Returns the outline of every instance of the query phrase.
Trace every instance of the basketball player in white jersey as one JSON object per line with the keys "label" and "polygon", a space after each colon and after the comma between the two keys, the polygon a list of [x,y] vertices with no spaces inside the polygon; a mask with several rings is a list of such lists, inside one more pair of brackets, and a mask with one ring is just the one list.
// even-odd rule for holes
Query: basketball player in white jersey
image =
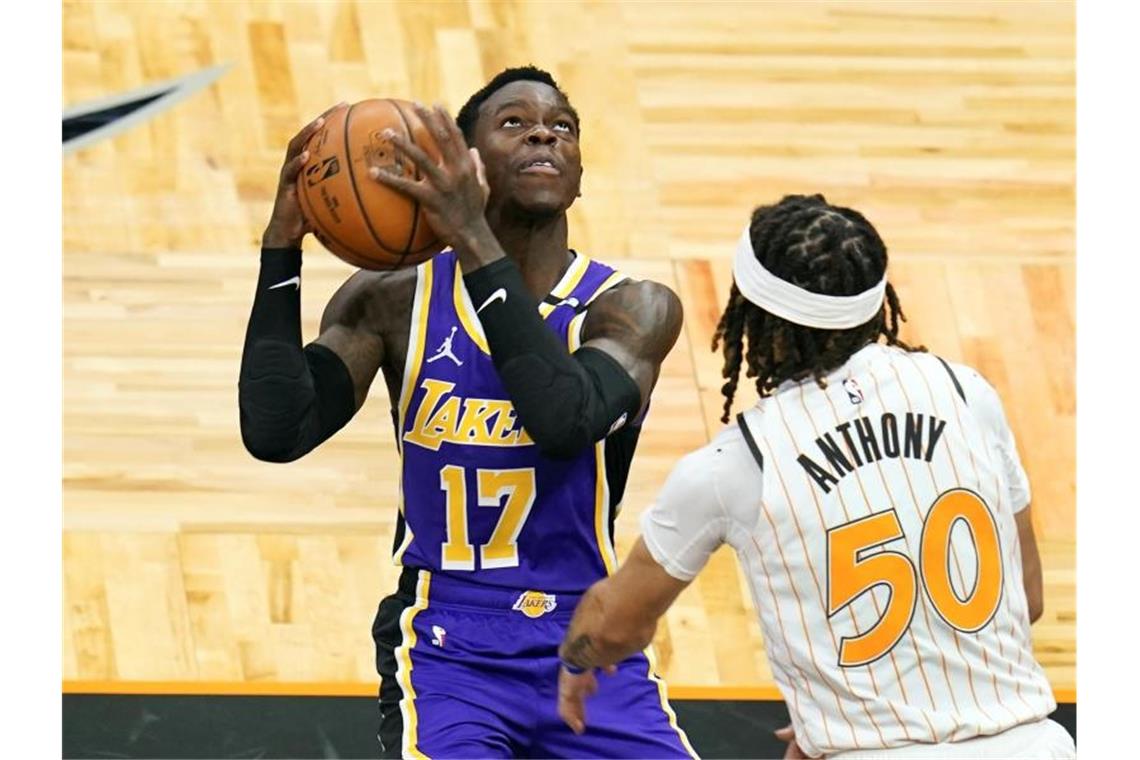
{"label": "basketball player in white jersey", "polygon": [[789,708],[795,739],[788,756],[859,758],[936,757],[1074,758],[1073,739],[1047,716],[1056,708],[1049,684],[1031,649],[1030,622],[1041,615],[1041,570],[1030,518],[1030,489],[997,394],[979,374],[898,340],[899,303],[886,278],[887,249],[864,216],[816,197],[794,196],[756,210],[737,247],[732,293],[713,342],[725,351],[725,423],[744,362],[762,398],[706,446],[679,461],[642,523],[642,536],[616,574],[595,584],[581,600],[561,649],[560,714],[575,731],[589,731],[584,699],[597,687],[594,672],[649,644],[658,620],[721,544],[732,545],[749,580],[774,676]]}

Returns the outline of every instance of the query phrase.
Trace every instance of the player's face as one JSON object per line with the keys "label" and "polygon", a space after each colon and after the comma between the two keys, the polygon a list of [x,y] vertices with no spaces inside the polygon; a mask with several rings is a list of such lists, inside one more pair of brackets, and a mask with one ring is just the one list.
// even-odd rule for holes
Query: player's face
{"label": "player's face", "polygon": [[520,81],[506,85],[497,91],[481,106],[475,132],[475,143],[484,162],[491,193],[489,206],[513,207],[526,213],[542,216],[560,214],[570,207],[578,195],[582,171],[576,122],[568,103],[556,89],[538,82]]}

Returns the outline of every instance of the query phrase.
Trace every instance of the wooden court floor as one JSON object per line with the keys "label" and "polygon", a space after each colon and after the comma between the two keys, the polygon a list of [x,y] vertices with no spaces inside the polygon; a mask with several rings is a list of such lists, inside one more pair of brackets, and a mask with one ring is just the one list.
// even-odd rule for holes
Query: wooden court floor
{"label": "wooden court floor", "polygon": [[[731,248],[752,207],[792,192],[819,192],[870,217],[891,248],[891,275],[910,320],[905,336],[979,368],[1001,392],[1033,485],[1035,518],[1045,563],[1046,612],[1034,629],[1036,649],[1058,691],[1075,688],[1074,97],[1074,9],[1072,3],[754,3],[468,2],[444,3],[64,2],[64,105],[74,105],[220,64],[233,65],[214,85],[139,126],[68,156],[63,169],[64,252],[64,678],[83,682],[200,682],[205,689],[273,689],[275,684],[355,684],[366,693],[375,683],[369,627],[378,599],[393,588],[397,570],[388,562],[396,489],[396,462],[383,383],[346,430],[309,457],[286,467],[255,462],[239,443],[236,394],[240,349],[257,272],[257,243],[270,209],[283,144],[294,131],[333,102],[388,95],[442,101],[454,110],[499,68],[531,62],[552,70],[583,116],[584,194],[571,213],[573,247],[675,288],[686,306],[685,330],[663,369],[617,528],[620,554],[636,537],[637,521],[678,456],[706,442],[719,426],[719,359],[710,352],[710,338],[729,286]],[[723,549],[668,615],[655,643],[674,694],[706,694],[711,687],[762,692],[773,684],[749,597],[731,552]],[[350,269],[309,241],[302,300],[307,340],[314,336],[322,306]]]}

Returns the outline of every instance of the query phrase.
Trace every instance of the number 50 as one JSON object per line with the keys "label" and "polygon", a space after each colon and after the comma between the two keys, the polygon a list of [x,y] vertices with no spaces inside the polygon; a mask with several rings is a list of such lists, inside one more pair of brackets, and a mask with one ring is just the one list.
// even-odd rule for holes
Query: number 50
{"label": "number 50", "polygon": [[[909,628],[917,601],[917,585],[920,575],[927,597],[940,617],[951,627],[962,632],[977,632],[989,623],[997,609],[1003,584],[1003,569],[996,521],[983,500],[974,492],[964,489],[953,489],[940,494],[925,517],[921,539],[919,570],[904,553],[887,549],[861,558],[865,551],[903,538],[902,526],[894,509],[873,514],[827,531],[827,599],[829,619],[877,585],[885,585],[891,590],[887,606],[876,624],[864,633],[840,639],[839,664],[847,668],[867,664],[889,653]],[[974,587],[963,600],[950,584],[950,534],[959,520],[969,528],[977,558],[977,572]]]}

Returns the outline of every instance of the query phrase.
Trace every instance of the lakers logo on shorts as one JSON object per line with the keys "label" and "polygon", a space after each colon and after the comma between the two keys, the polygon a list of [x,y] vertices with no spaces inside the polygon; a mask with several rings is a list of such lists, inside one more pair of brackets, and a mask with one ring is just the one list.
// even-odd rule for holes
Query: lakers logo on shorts
{"label": "lakers logo on shorts", "polygon": [[511,608],[519,611],[528,617],[534,619],[538,618],[555,609],[557,605],[556,596],[537,591],[526,591],[521,594]]}

